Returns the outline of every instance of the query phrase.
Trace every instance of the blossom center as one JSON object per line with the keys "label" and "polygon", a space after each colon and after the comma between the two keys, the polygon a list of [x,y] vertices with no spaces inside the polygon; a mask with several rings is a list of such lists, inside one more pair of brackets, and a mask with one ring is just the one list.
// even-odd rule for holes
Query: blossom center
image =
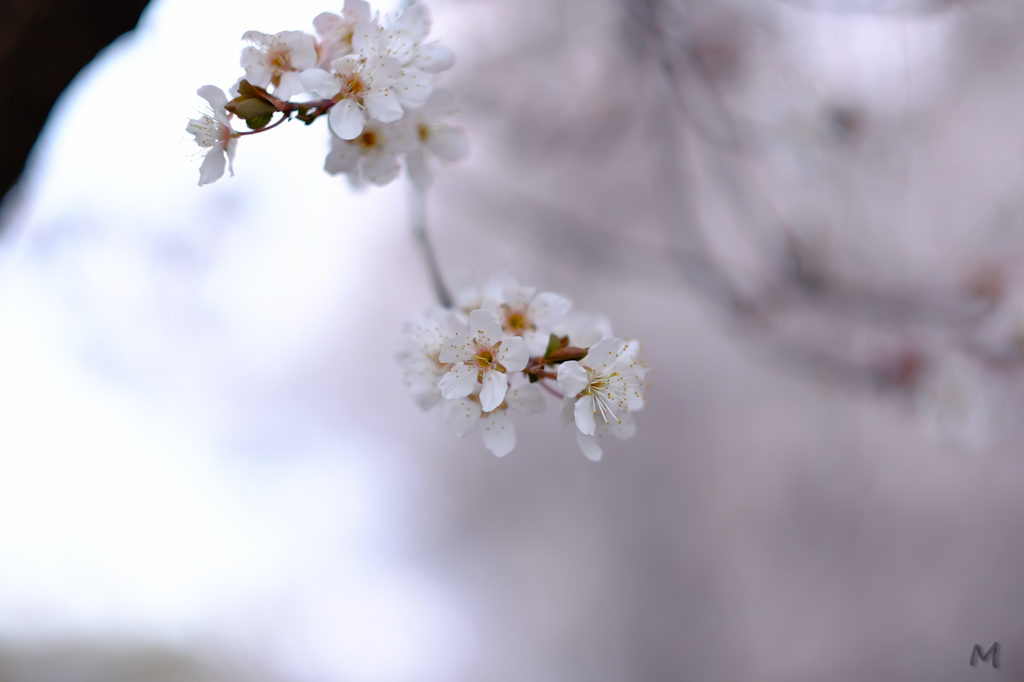
{"label": "blossom center", "polygon": [[372,148],[378,144],[378,137],[374,131],[370,130],[365,130],[359,138],[358,138],[361,145],[365,148]]}
{"label": "blossom center", "polygon": [[481,369],[490,369],[495,363],[495,357],[492,349],[487,347],[482,348],[478,348],[477,353],[474,357],[474,359]]}

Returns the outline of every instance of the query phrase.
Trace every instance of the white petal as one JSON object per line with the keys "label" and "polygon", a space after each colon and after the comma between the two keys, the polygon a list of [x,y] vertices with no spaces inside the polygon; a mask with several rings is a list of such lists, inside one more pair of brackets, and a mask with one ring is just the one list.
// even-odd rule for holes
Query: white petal
{"label": "white petal", "polygon": [[373,91],[366,95],[363,101],[368,113],[374,118],[383,123],[393,122],[402,118],[404,112],[398,97],[391,87]]}
{"label": "white petal", "polygon": [[396,81],[393,87],[403,108],[420,108],[426,103],[433,89],[433,84],[431,78],[421,71],[414,69],[407,69],[403,75]]}
{"label": "white petal", "polygon": [[221,89],[212,85],[206,85],[201,87],[197,90],[197,94],[207,100],[215,115],[219,112],[223,112],[224,108],[227,103],[227,97]]}
{"label": "white petal", "polygon": [[242,49],[239,62],[240,66],[247,71],[252,68],[256,67],[260,65],[264,54],[258,47],[247,46]]}
{"label": "white petal", "polygon": [[381,29],[369,21],[364,19],[358,22],[354,29],[352,37],[352,45],[354,50],[368,57],[373,56],[376,51],[380,50],[381,44]]}
{"label": "white petal", "polygon": [[447,162],[456,162],[466,157],[469,153],[469,144],[468,139],[462,131],[454,128],[432,129],[427,139],[427,146],[437,157]]}
{"label": "white petal", "polygon": [[545,399],[540,388],[536,384],[523,383],[509,389],[505,397],[505,401],[509,409],[517,413],[526,415],[539,413],[543,411],[545,407]]}
{"label": "white petal", "polygon": [[413,40],[418,43],[429,34],[431,23],[429,14],[427,8],[423,5],[416,4],[406,8],[397,19],[394,26],[395,31],[402,31],[408,33]]}
{"label": "white petal", "polygon": [[324,168],[327,173],[334,175],[341,173],[349,173],[356,170],[361,154],[359,146],[342,140],[336,136],[332,135],[332,147],[331,151],[326,158]]}
{"label": "white petal", "polygon": [[439,355],[439,360],[441,363],[462,362],[466,362],[472,359],[475,354],[475,345],[472,340],[472,337],[466,333],[459,332],[446,339]]}
{"label": "white petal", "polygon": [[541,330],[531,330],[524,333],[522,335],[527,347],[530,356],[542,356],[546,350],[550,339],[550,332],[546,329]]}
{"label": "white petal", "polygon": [[317,61],[317,54],[313,37],[301,31],[286,31],[274,35],[289,48],[291,67],[298,71],[314,67]]}
{"label": "white petal", "polygon": [[589,378],[587,370],[576,361],[568,361],[563,363],[558,367],[557,379],[559,387],[565,397],[570,398],[577,396],[580,392],[586,388],[589,383]]}
{"label": "white petal", "polygon": [[547,327],[552,326],[562,321],[572,308],[572,301],[551,292],[542,292],[536,296],[530,306],[529,314],[537,325]]}
{"label": "white petal", "polygon": [[587,459],[596,462],[602,459],[603,451],[599,444],[598,437],[586,435],[577,431],[576,437],[579,447]]}
{"label": "white petal", "polygon": [[320,97],[328,99],[332,98],[340,92],[341,88],[340,84],[334,76],[323,69],[316,68],[312,68],[301,72],[300,79],[303,86],[307,91],[314,92]]}
{"label": "white petal", "polygon": [[479,370],[462,363],[458,363],[448,370],[439,383],[439,389],[444,398],[451,400],[466,397],[476,388]]}
{"label": "white petal", "polygon": [[463,437],[476,428],[480,422],[481,410],[480,405],[475,401],[467,399],[445,401],[444,407],[444,423],[451,433],[458,437]]}
{"label": "white petal", "polygon": [[622,353],[625,347],[625,341],[614,337],[610,337],[597,342],[590,348],[587,356],[582,360],[582,364],[593,369],[603,369],[608,367],[614,363]]}
{"label": "white petal", "polygon": [[229,172],[233,178],[233,163],[237,146],[238,138],[234,137],[229,139],[225,148],[228,164]]}
{"label": "white petal", "polygon": [[560,420],[562,421],[563,427],[574,424],[574,409],[576,400],[573,398],[563,398],[559,414]]}
{"label": "white petal", "polygon": [[364,113],[354,101],[346,99],[334,105],[331,109],[329,116],[330,126],[334,133],[344,140],[353,140],[363,132],[365,121]]}
{"label": "white petal", "polygon": [[421,190],[427,190],[433,184],[433,174],[428,164],[425,153],[420,149],[409,152],[406,158],[406,164],[409,176],[413,183]]}
{"label": "white petal", "polygon": [[326,38],[330,37],[334,31],[342,22],[342,18],[332,13],[324,12],[313,18],[313,24],[318,34]]}
{"label": "white petal", "polygon": [[418,113],[420,118],[428,123],[438,123],[449,117],[457,111],[455,104],[454,96],[451,91],[445,88],[434,88],[429,98],[422,108]]}
{"label": "white petal", "polygon": [[271,40],[271,35],[257,31],[247,31],[242,35],[241,39],[255,44],[256,45],[264,47],[268,46]]}
{"label": "white petal", "polygon": [[588,435],[594,435],[596,430],[595,416],[596,414],[596,407],[594,399],[591,395],[584,395],[577,400],[574,410],[575,423],[581,432]]}
{"label": "white petal", "polygon": [[529,350],[525,342],[521,337],[511,336],[503,340],[501,344],[501,348],[496,355],[496,359],[507,371],[516,372],[523,370],[529,362]]}
{"label": "white petal", "polygon": [[368,181],[376,185],[381,186],[388,184],[399,175],[401,167],[395,154],[380,153],[364,155],[360,166],[362,174]]}
{"label": "white petal", "polygon": [[495,370],[491,370],[484,373],[480,395],[480,401],[483,412],[489,412],[500,406],[504,400],[507,390],[507,377],[502,373]]}
{"label": "white petal", "polygon": [[307,91],[302,83],[300,73],[293,71],[283,73],[279,81],[279,85],[275,87],[274,96],[280,99],[288,100],[297,95],[302,94]]}
{"label": "white petal", "polygon": [[501,457],[511,452],[515,445],[515,429],[511,419],[504,410],[499,410],[490,413],[483,418],[481,425],[481,434],[484,446],[495,455]]}
{"label": "white petal", "polygon": [[201,186],[212,183],[223,176],[226,166],[225,151],[219,147],[212,147],[206,154],[203,162],[200,167],[200,179],[198,184]]}
{"label": "white petal", "polygon": [[434,74],[440,73],[451,68],[454,64],[455,58],[454,52],[449,47],[436,43],[421,44],[417,47],[412,65],[427,73]]}
{"label": "white petal", "polygon": [[601,429],[602,433],[609,433],[621,440],[625,440],[631,438],[635,432],[635,421],[631,414],[627,412],[623,412],[618,415],[620,419],[609,424],[602,424]]}
{"label": "white petal", "polygon": [[343,10],[345,16],[363,20],[364,19],[369,19],[371,15],[371,8],[369,4],[366,0],[345,0]]}
{"label": "white petal", "polygon": [[469,326],[470,334],[479,342],[484,345],[491,347],[495,346],[502,338],[502,328],[494,315],[486,310],[478,309],[470,312],[469,317]]}
{"label": "white petal", "polygon": [[425,391],[421,391],[413,393],[414,398],[420,408],[424,411],[428,411],[431,409],[441,401],[442,397],[439,392],[436,390]]}

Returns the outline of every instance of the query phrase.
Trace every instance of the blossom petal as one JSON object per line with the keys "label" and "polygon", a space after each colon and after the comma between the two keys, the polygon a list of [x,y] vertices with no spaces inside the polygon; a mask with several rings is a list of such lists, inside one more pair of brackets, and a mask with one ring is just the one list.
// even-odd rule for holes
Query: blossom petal
{"label": "blossom petal", "polygon": [[463,398],[471,394],[477,384],[478,370],[463,363],[458,363],[448,370],[439,382],[439,389],[443,397],[449,400]]}
{"label": "blossom petal", "polygon": [[470,311],[469,318],[469,326],[470,334],[480,343],[487,346],[493,346],[502,340],[502,330],[501,326],[494,315],[490,312],[480,309]]}
{"label": "blossom petal", "polygon": [[509,389],[505,397],[505,402],[509,409],[517,413],[526,415],[539,413],[543,411],[545,407],[545,401],[543,393],[539,387],[534,384],[522,383]]}
{"label": "blossom petal", "polygon": [[274,37],[288,47],[290,54],[291,69],[299,71],[314,67],[317,62],[317,56],[314,38],[302,31],[292,31],[279,32]]}
{"label": "blossom petal", "polygon": [[627,412],[623,412],[618,415],[619,419],[610,423],[601,425],[601,431],[604,433],[609,433],[621,440],[625,440],[631,438],[635,432],[635,421],[631,414]]}
{"label": "blossom petal", "polygon": [[209,184],[221,178],[223,175],[227,164],[224,150],[219,147],[212,147],[206,154],[203,162],[200,167],[200,175],[199,186]]}
{"label": "blossom petal", "polygon": [[559,414],[560,420],[562,421],[563,427],[574,424],[574,409],[576,400],[573,398],[563,398]]}
{"label": "blossom petal", "polygon": [[542,292],[535,297],[530,306],[529,313],[536,325],[546,327],[554,325],[562,321],[572,308],[572,301],[551,292]]}
{"label": "blossom petal", "polygon": [[413,396],[421,410],[425,412],[430,410],[441,401],[442,397],[438,391],[434,389],[435,390],[414,392]]}
{"label": "blossom petal", "polygon": [[475,354],[475,346],[470,335],[462,332],[457,332],[445,340],[439,355],[439,361],[443,363],[460,362],[466,362],[472,359]]}
{"label": "blossom petal", "polygon": [[320,97],[328,99],[332,98],[340,92],[341,86],[337,79],[331,74],[322,69],[316,68],[312,68],[301,72],[300,77],[301,82],[304,88],[308,91],[316,93]]}
{"label": "blossom petal", "polygon": [[201,87],[197,90],[197,94],[201,97],[207,100],[216,118],[222,123],[228,124],[227,114],[225,108],[228,100],[223,91],[218,87],[211,85],[206,85]]}
{"label": "blossom petal", "polygon": [[369,56],[379,47],[380,29],[372,23],[367,18],[359,21],[354,28],[352,38],[352,46],[355,51]]}
{"label": "blossom petal", "polygon": [[498,410],[490,413],[483,418],[481,425],[481,435],[485,447],[500,458],[513,450],[516,442],[514,424],[504,410]]}
{"label": "blossom petal", "polygon": [[562,363],[559,367],[557,375],[558,386],[567,399],[577,396],[580,392],[586,388],[589,383],[589,376],[587,370],[576,361],[568,361]]}
{"label": "blossom petal", "polygon": [[437,157],[447,162],[456,162],[466,157],[470,151],[468,138],[461,130],[453,128],[432,129],[427,139],[427,146]]}
{"label": "blossom petal", "polygon": [[363,176],[370,182],[379,186],[387,185],[399,175],[401,168],[396,154],[369,154],[363,156],[360,166]]}
{"label": "blossom petal", "polygon": [[420,108],[426,103],[433,89],[433,84],[431,78],[421,71],[414,69],[407,69],[393,86],[399,101],[404,108]]}
{"label": "blossom petal", "polygon": [[444,423],[451,433],[458,437],[463,437],[476,428],[480,424],[481,409],[478,402],[463,398],[463,399],[447,401],[444,406]]}
{"label": "blossom petal", "polygon": [[364,97],[364,104],[369,114],[374,118],[383,123],[393,122],[402,118],[404,111],[397,95],[392,88],[388,87],[372,91]]}
{"label": "blossom petal", "polygon": [[354,101],[346,99],[332,107],[329,116],[330,126],[334,133],[344,140],[353,140],[362,133],[365,123],[364,113]]}
{"label": "blossom petal", "polygon": [[345,16],[361,20],[368,20],[371,16],[371,5],[365,0],[345,0],[343,10]]}
{"label": "blossom petal", "polygon": [[520,337],[512,336],[503,340],[501,344],[501,348],[496,355],[496,359],[507,371],[516,372],[524,370],[529,361],[529,350],[525,341]]}
{"label": "blossom petal", "polygon": [[455,59],[454,51],[438,42],[418,45],[412,65],[426,73],[437,74],[449,69],[454,65]]}
{"label": "blossom petal", "polygon": [[583,395],[577,401],[574,408],[575,423],[581,432],[588,435],[594,435],[596,430],[595,416],[596,414],[596,406],[594,398],[590,395]]}
{"label": "blossom petal", "polygon": [[577,431],[576,437],[578,445],[587,459],[596,462],[602,458],[603,452],[597,437],[583,434]]}
{"label": "blossom petal", "polygon": [[500,406],[505,398],[507,390],[507,377],[502,373],[495,370],[491,370],[484,373],[480,395],[480,403],[483,412],[490,412]]}
{"label": "blossom petal", "polygon": [[361,154],[358,145],[342,140],[336,136],[332,136],[332,148],[325,160],[324,168],[327,173],[334,175],[341,173],[348,173],[356,170]]}
{"label": "blossom petal", "polygon": [[302,83],[300,73],[293,71],[282,73],[279,83],[275,88],[274,96],[280,99],[288,100],[297,95],[302,94],[307,91]]}
{"label": "blossom petal", "polygon": [[612,364],[622,353],[625,347],[625,341],[614,337],[610,337],[597,342],[589,350],[588,355],[581,361],[584,365],[593,369],[601,369],[606,368]]}
{"label": "blossom petal", "polygon": [[400,14],[395,23],[394,30],[408,33],[411,38],[417,43],[423,40],[429,33],[431,26],[431,21],[427,8],[423,5],[418,4],[409,6]]}

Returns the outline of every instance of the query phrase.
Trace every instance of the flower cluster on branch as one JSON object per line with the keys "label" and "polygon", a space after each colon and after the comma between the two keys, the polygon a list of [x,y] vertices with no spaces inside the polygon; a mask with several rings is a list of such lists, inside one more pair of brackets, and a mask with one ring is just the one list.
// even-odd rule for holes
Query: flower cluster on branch
{"label": "flower cluster on branch", "polygon": [[[453,51],[436,41],[426,41],[432,25],[427,7],[417,4],[381,20],[364,0],[347,0],[341,14],[321,13],[313,21],[317,36],[293,30],[270,34],[250,30],[241,37],[250,44],[241,51],[240,65],[246,72],[230,90],[231,100],[217,86],[205,85],[197,93],[209,103],[210,111],[190,121],[186,129],[206,152],[200,171],[200,186],[218,180],[232,163],[238,138],[270,130],[293,117],[308,125],[325,114],[333,137],[324,168],[330,174],[345,174],[353,184],[388,184],[400,174],[403,157],[411,179],[422,190],[433,182],[435,161],[454,162],[468,155],[468,142],[462,130],[445,122],[456,110],[451,92],[434,86],[433,76],[450,68],[455,61]],[[249,129],[241,132],[232,127],[231,120],[236,117]]]}
{"label": "flower cluster on branch", "polygon": [[573,312],[571,301],[551,292],[538,292],[507,277],[496,277],[481,290],[464,290],[455,309],[435,307],[406,324],[396,356],[410,392],[425,411],[443,403],[444,423],[459,438],[479,430],[485,447],[499,457],[514,449],[516,438],[512,415],[534,415],[545,410],[544,390],[562,402],[561,416],[574,427],[579,447],[590,460],[598,461],[603,453],[599,439],[607,434],[625,440],[634,434],[633,413],[644,407],[646,365],[639,358],[640,342],[614,337],[605,318]]}

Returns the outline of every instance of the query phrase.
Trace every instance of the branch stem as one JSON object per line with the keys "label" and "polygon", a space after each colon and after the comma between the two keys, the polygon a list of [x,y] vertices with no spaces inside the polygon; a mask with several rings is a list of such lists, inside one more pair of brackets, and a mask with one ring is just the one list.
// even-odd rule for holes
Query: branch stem
{"label": "branch stem", "polygon": [[452,295],[445,284],[441,274],[434,250],[427,233],[426,222],[426,197],[423,191],[414,186],[410,194],[409,206],[410,210],[410,223],[412,234],[427,268],[433,289],[438,302],[441,306],[449,309],[454,306]]}

